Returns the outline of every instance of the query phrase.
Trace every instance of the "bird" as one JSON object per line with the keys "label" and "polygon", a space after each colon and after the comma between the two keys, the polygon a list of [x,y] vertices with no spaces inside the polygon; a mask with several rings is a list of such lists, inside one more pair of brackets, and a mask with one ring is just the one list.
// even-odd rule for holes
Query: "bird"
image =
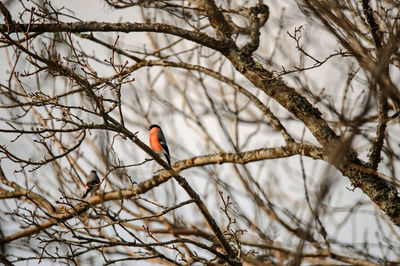
{"label": "bird", "polygon": [[92,170],[89,175],[87,179],[87,181],[85,185],[86,191],[82,197],[83,198],[85,198],[89,193],[93,194],[92,193],[96,192],[98,188],[99,188],[101,183],[96,171],[94,170]]}
{"label": "bird", "polygon": [[162,130],[159,125],[156,124],[152,124],[149,128],[150,132],[149,137],[149,141],[151,149],[156,152],[164,155],[165,156],[169,166],[171,167],[171,164],[169,151],[165,137]]}

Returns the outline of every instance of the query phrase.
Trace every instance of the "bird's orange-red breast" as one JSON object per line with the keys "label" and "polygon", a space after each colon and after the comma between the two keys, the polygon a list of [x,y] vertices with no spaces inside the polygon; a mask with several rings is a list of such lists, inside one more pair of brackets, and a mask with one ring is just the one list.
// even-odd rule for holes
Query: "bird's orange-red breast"
{"label": "bird's orange-red breast", "polygon": [[165,156],[169,166],[171,166],[169,151],[166,139],[164,135],[162,130],[159,125],[154,124],[149,127],[150,132],[149,135],[149,141],[151,149],[155,151],[156,152],[163,154]]}
{"label": "bird's orange-red breast", "polygon": [[150,131],[149,138],[150,147],[155,151],[160,152],[164,149],[163,148],[159,140],[158,131],[161,129],[157,127],[152,127]]}

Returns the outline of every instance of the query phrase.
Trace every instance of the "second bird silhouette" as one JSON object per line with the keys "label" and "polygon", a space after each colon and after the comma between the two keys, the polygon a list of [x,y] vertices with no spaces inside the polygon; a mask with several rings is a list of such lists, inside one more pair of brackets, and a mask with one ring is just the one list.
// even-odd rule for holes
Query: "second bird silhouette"
{"label": "second bird silhouette", "polygon": [[89,175],[87,179],[87,181],[85,185],[86,191],[82,198],[85,198],[89,193],[92,194],[96,192],[100,186],[101,183],[96,171],[94,170],[92,170]]}
{"label": "second bird silhouette", "polygon": [[171,166],[169,150],[167,144],[165,137],[162,130],[159,125],[155,124],[154,124],[149,127],[150,132],[149,137],[149,141],[151,149],[156,152],[160,154],[164,154],[167,160],[169,166]]}

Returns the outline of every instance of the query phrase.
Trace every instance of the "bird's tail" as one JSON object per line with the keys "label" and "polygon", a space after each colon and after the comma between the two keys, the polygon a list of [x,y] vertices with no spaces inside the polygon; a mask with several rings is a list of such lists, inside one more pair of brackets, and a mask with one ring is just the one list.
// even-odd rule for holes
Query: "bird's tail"
{"label": "bird's tail", "polygon": [[90,192],[90,188],[89,187],[83,195],[82,198],[86,198],[86,197],[89,193]]}
{"label": "bird's tail", "polygon": [[171,164],[170,157],[165,151],[164,154],[168,163],[168,164],[171,168]]}

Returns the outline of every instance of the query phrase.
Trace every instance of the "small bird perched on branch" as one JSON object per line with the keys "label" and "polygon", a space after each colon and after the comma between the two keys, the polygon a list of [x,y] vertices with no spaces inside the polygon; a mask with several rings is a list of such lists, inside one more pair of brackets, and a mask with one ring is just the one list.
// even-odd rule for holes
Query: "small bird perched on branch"
{"label": "small bird perched on branch", "polygon": [[149,137],[149,141],[151,149],[156,152],[165,156],[169,166],[171,166],[169,150],[167,144],[165,137],[162,130],[159,125],[154,124],[149,127],[150,132]]}
{"label": "small bird perched on branch", "polygon": [[87,181],[85,185],[86,191],[82,197],[83,198],[84,198],[90,193],[92,194],[96,192],[100,186],[101,183],[96,171],[94,170],[92,170],[89,175],[87,179]]}

